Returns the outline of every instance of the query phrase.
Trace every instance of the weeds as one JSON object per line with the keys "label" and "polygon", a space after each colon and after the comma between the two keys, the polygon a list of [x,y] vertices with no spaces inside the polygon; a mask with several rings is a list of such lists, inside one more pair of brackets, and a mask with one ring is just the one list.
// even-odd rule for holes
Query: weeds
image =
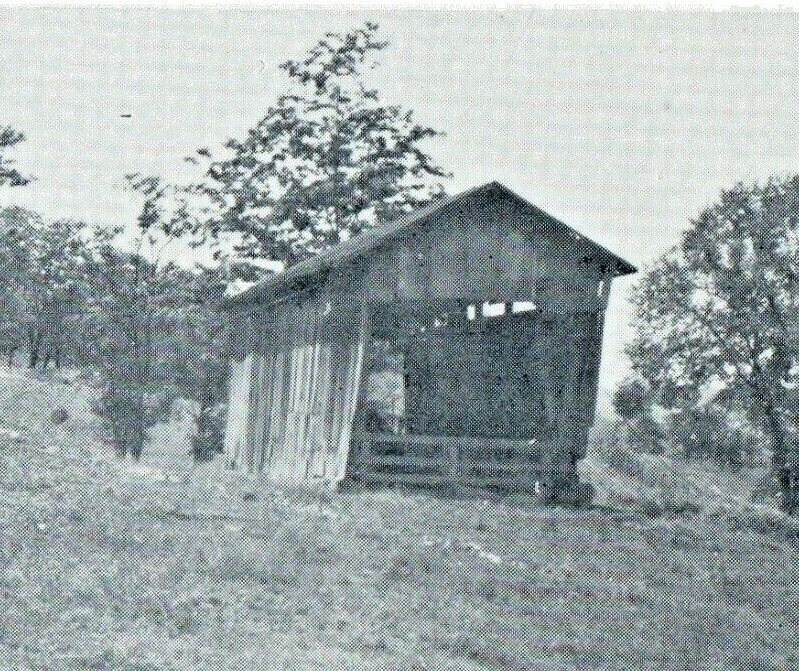
{"label": "weeds", "polygon": [[[210,464],[177,478],[131,477],[128,465],[79,455],[104,454],[85,434],[72,436],[48,421],[53,396],[33,390],[45,400],[31,422],[30,442],[0,450],[0,516],[0,659],[10,668],[119,671],[217,671],[223,669],[359,670],[404,671],[411,669],[482,671],[486,669],[573,668],[631,669],[740,668],[754,658],[790,669],[799,615],[789,606],[799,600],[799,571],[793,534],[781,521],[705,503],[701,512],[662,513],[684,495],[676,477],[687,483],[691,501],[701,474],[680,465],[671,470],[662,456],[636,460],[625,454],[614,461],[621,470],[590,459],[591,477],[603,494],[631,492],[639,507],[624,511],[598,508],[582,511],[470,499],[449,499],[379,490],[345,493],[276,490],[267,484],[230,478]],[[638,512],[644,494],[652,496],[660,515],[653,520]],[[70,424],[85,421],[70,405]]]}

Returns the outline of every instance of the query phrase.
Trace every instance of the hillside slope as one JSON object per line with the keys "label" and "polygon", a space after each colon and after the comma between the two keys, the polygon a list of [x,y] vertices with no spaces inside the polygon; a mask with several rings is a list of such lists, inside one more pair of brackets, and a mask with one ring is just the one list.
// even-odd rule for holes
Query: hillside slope
{"label": "hillside slope", "polygon": [[[734,669],[783,670],[799,668],[796,635],[799,627],[799,542],[780,525],[762,527],[717,512],[652,518],[635,511],[602,507],[581,511],[519,503],[438,498],[424,494],[381,491],[328,494],[284,491],[229,475],[217,467],[181,467],[175,432],[162,429],[144,467],[118,463],[94,437],[85,392],[77,387],[15,377],[0,378],[0,424],[22,433],[20,441],[0,436],[0,668],[110,671],[339,669],[432,670]],[[70,410],[70,420],[55,427],[48,417],[59,404]],[[158,456],[170,452],[159,468]]]}

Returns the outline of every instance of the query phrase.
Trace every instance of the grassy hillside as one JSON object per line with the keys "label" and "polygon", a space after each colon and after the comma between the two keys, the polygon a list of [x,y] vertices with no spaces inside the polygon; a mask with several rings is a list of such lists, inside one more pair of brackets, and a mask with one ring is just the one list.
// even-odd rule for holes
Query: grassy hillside
{"label": "grassy hillside", "polygon": [[[29,669],[127,671],[289,669],[483,670],[560,669],[799,669],[799,540],[784,520],[742,505],[702,505],[699,512],[661,516],[636,504],[635,492],[659,488],[590,459],[585,466],[606,505],[583,511],[540,507],[526,501],[455,500],[395,491],[352,492],[336,495],[290,492],[230,476],[215,466],[192,468],[181,458],[185,450],[178,425],[161,429],[145,464],[135,467],[114,461],[94,437],[86,395],[76,386],[0,377],[0,425],[19,431],[21,440],[0,436],[0,669]],[[65,424],[54,426],[48,417],[56,406],[66,406],[71,416]]]}

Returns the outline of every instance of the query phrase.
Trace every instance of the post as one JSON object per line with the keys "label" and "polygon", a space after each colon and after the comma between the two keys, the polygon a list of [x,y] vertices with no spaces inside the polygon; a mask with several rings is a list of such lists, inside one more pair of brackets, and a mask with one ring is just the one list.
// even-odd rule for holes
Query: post
{"label": "post", "polygon": [[456,481],[460,479],[461,475],[460,460],[460,446],[459,441],[455,438],[451,438],[446,441],[446,443],[449,461],[449,473]]}

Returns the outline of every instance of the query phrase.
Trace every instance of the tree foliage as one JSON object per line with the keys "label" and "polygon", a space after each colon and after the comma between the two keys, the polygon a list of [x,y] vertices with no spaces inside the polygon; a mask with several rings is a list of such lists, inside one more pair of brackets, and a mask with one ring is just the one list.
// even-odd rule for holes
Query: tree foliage
{"label": "tree foliage", "polygon": [[9,359],[10,366],[15,352],[21,348],[24,342],[24,316],[26,307],[23,298],[23,292],[27,282],[30,266],[28,245],[30,232],[33,228],[32,221],[37,215],[17,207],[0,210],[0,346]]}
{"label": "tree foliage", "polygon": [[[763,428],[771,443],[775,473],[785,482],[797,465],[796,429],[799,418],[799,323],[796,319],[799,307],[799,176],[769,179],[765,184],[741,185],[723,192],[719,200],[692,220],[679,245],[661,258],[643,277],[635,293],[637,337],[628,349],[635,367],[670,403],[695,402],[700,389],[710,393],[723,389],[718,400],[730,407],[747,407],[752,422]],[[680,392],[687,389],[695,390],[693,398]]]}
{"label": "tree foliage", "polygon": [[174,400],[180,397],[195,401],[197,430],[193,445],[194,456],[205,461],[219,448],[221,438],[212,419],[224,392],[225,353],[222,348],[220,304],[225,286],[219,270],[187,269],[161,257],[166,244],[185,232],[186,218],[178,214],[164,215],[164,193],[168,188],[157,178],[132,175],[129,179],[131,186],[143,196],[142,210],[137,220],[135,242],[127,249],[112,235],[91,254],[86,270],[89,292],[86,326],[83,340],[88,346],[82,362],[97,373],[100,394],[96,409],[110,438],[121,454],[139,459],[149,440],[151,427],[166,417]]}
{"label": "tree foliage", "polygon": [[623,381],[615,391],[613,397],[613,405],[617,414],[624,419],[633,419],[638,417],[647,412],[651,404],[652,398],[651,390],[646,380],[634,378],[630,378]]}
{"label": "tree foliage", "polygon": [[192,453],[197,461],[208,461],[222,449],[223,429],[223,405],[226,393],[227,353],[222,335],[222,318],[221,303],[224,298],[227,278],[221,270],[197,267],[189,271],[173,268],[164,279],[168,279],[161,287],[162,300],[166,299],[158,351],[159,366],[169,377],[168,383],[180,397],[194,401],[194,416],[195,432],[192,438]]}
{"label": "tree foliage", "polygon": [[440,180],[447,176],[423,149],[424,142],[441,134],[415,121],[412,111],[383,102],[377,90],[369,86],[366,75],[376,64],[375,58],[389,44],[378,38],[378,25],[371,23],[344,34],[328,33],[302,59],[284,62],[280,67],[289,78],[290,89],[268,108],[265,117],[241,139],[228,140],[226,156],[213,158],[208,149],[199,149],[198,156],[208,160],[206,181],[195,190],[209,197],[215,212],[204,224],[209,235],[231,234],[237,239],[236,250],[246,256],[279,260],[291,264],[427,201],[443,192]]}
{"label": "tree foliage", "polygon": [[75,336],[84,294],[84,270],[89,232],[84,223],[67,220],[45,221],[35,214],[18,208],[10,208],[0,213],[0,280],[4,288],[0,292],[0,319],[4,344],[7,351],[12,352],[23,347],[27,350],[31,369],[52,362],[57,366],[74,358],[75,348],[80,345]]}
{"label": "tree foliage", "polygon": [[162,313],[152,299],[160,287],[156,266],[137,254],[124,253],[110,245],[103,247],[92,261],[89,273],[93,285],[85,339],[94,345],[86,350],[84,362],[90,364],[98,376],[99,398],[95,408],[110,438],[123,456],[139,458],[148,440],[149,427],[166,416],[171,399],[170,389],[161,378],[163,369],[157,365],[156,348]]}
{"label": "tree foliage", "polygon": [[737,468],[743,465],[744,459],[751,460],[757,449],[756,436],[750,427],[739,425],[733,420],[737,415],[715,403],[685,408],[671,418],[669,425],[672,438],[677,444],[684,458],[689,460],[696,458],[709,459],[717,465]]}
{"label": "tree foliage", "polygon": [[82,314],[82,308],[85,297],[85,269],[89,231],[84,223],[70,220],[59,220],[43,224],[30,239],[30,269],[27,286],[23,290],[23,299],[26,306],[24,325],[29,356],[29,366],[34,369],[40,361],[45,368],[51,360],[58,368],[65,359],[73,360],[81,344],[75,337]]}
{"label": "tree foliage", "polygon": [[15,161],[7,156],[8,149],[12,149],[25,140],[24,134],[16,130],[10,126],[0,126],[0,186],[22,186],[26,185],[31,181],[30,177],[23,175],[15,166]]}

